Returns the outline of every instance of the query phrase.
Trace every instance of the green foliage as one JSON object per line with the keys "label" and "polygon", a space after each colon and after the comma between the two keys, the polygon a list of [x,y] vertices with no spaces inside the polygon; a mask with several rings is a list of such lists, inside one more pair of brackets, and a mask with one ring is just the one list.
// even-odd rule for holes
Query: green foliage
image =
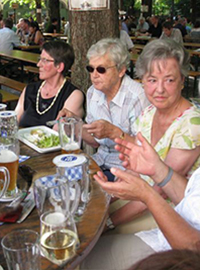
{"label": "green foliage", "polygon": [[[28,5],[28,6],[30,10],[36,8],[36,0],[4,0],[4,4],[9,3],[10,8],[11,7],[13,3],[18,3],[20,7],[23,7],[24,5]],[[41,0],[42,7],[45,7],[45,1],[43,0]]]}

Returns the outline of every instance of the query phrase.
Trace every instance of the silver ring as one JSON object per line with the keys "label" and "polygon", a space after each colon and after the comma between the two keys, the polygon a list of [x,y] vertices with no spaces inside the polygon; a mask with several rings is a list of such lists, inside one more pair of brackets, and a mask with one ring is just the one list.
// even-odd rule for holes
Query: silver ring
{"label": "silver ring", "polygon": [[91,133],[92,138],[94,135],[94,133]]}

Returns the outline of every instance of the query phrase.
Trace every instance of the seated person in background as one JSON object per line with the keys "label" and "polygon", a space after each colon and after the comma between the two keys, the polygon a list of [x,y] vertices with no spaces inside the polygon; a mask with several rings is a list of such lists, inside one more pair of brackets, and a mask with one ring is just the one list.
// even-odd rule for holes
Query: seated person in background
{"label": "seated person in background", "polygon": [[128,16],[125,16],[122,21],[121,26],[123,31],[124,30],[129,36],[129,31],[128,24],[129,20]]}
{"label": "seated person in background", "polygon": [[171,22],[167,21],[163,23],[162,28],[163,26],[163,31],[161,37],[160,35],[160,39],[172,39],[178,43],[183,45],[183,40],[182,35],[179,29],[174,29]]}
{"label": "seated person in background", "polygon": [[149,24],[146,22],[144,17],[141,17],[139,20],[139,22],[137,26],[137,35],[142,35],[148,31],[149,29]]}
{"label": "seated person in background", "polygon": [[30,35],[29,33],[29,45],[42,45],[44,42],[44,38],[40,30],[39,29],[38,23],[36,22],[30,22],[29,31]]}
{"label": "seated person in background", "polygon": [[[200,201],[200,169],[197,169],[188,182],[185,178],[174,171],[170,176],[169,173],[169,167],[163,162],[150,144],[139,133],[136,138],[140,145],[126,142],[126,140],[116,139],[115,142],[121,144],[116,146],[116,149],[121,152],[121,157],[130,170],[124,171],[114,168],[111,169],[112,173],[117,177],[117,181],[113,182],[108,182],[102,172],[98,172],[94,177],[96,180],[106,192],[119,198],[143,202],[154,217],[159,227],[155,229],[147,231],[142,231],[136,234],[129,234],[105,235],[101,237],[92,251],[82,264],[80,269],[117,269],[124,270],[128,269],[137,262],[156,252],[166,251],[172,249],[182,249],[199,250],[200,238],[200,213],[199,209]],[[148,175],[152,178],[156,185],[163,183],[163,190],[175,204],[175,208],[172,208],[157,192],[138,176],[138,173]],[[156,269],[152,267],[147,269]]]}
{"label": "seated person in background", "polygon": [[200,19],[196,20],[196,21],[194,25],[194,27],[191,31],[189,35],[189,37],[191,37],[193,42],[198,42],[196,43],[200,42]]}
{"label": "seated person in background", "polygon": [[[150,42],[145,46],[136,63],[136,75],[141,78],[146,96],[152,105],[146,108],[134,123],[134,129],[136,133],[141,132],[142,134],[154,148],[164,162],[173,169],[185,177],[189,178],[196,168],[200,167],[200,110],[196,106],[192,104],[181,95],[182,90],[184,86],[184,77],[187,76],[190,61],[188,52],[180,45],[172,40],[162,40],[158,39]],[[116,226],[130,221],[146,210],[146,206],[140,202],[129,202],[124,206],[112,213],[109,220]],[[152,179],[146,176],[140,176],[151,185],[155,185]],[[127,133],[124,137],[133,141],[134,137],[131,138]],[[162,190],[155,187],[160,193]],[[122,201],[118,201],[120,207]]]}
{"label": "seated person in background", "polygon": [[48,33],[57,33],[58,19],[57,18],[53,18],[51,21],[51,24],[47,27],[45,31]]}
{"label": "seated person in background", "polygon": [[12,29],[13,25],[13,23],[12,19],[8,18],[3,20],[3,27],[4,28],[0,29],[0,51],[4,52],[8,52],[14,49],[12,48],[20,45],[20,41],[18,36],[16,34]]}
{"label": "seated person in background", "polygon": [[122,23],[123,22],[119,21],[120,37],[120,41],[122,42],[129,52],[132,52],[134,47],[134,45],[130,37],[127,33],[126,31],[122,30]]}
{"label": "seated person in background", "polygon": [[174,29],[179,29],[181,32],[183,38],[187,35],[186,24],[186,19],[184,18],[179,18],[177,24],[175,24]]}
{"label": "seated person in background", "polygon": [[21,42],[24,43],[28,43],[29,33],[29,29],[30,23],[28,19],[20,19],[20,22],[17,28],[18,28],[16,32],[16,33],[19,37]]}
{"label": "seated person in background", "polygon": [[159,20],[158,16],[155,16],[155,15],[151,17],[151,24],[149,28],[147,33],[145,34],[150,35],[151,35],[151,37],[159,38],[161,36],[162,32],[162,27],[160,23],[159,24]]}
{"label": "seated person in background", "polygon": [[[115,144],[113,139],[120,136],[123,137],[125,133],[134,134],[133,124],[137,118],[148,104],[149,104],[141,84],[133,80],[127,75],[125,74],[130,62],[130,56],[127,50],[119,39],[111,39],[103,39],[92,45],[88,51],[87,56],[90,64],[86,67],[90,75],[92,85],[87,92],[87,111],[86,120],[87,124],[83,126],[83,130],[82,139],[88,144],[94,147],[98,148],[97,153],[93,154],[93,158],[102,169],[108,177],[111,182],[115,177],[110,173],[110,168],[114,166],[122,168],[121,162],[118,156],[118,152],[114,148]],[[58,116],[72,116],[71,112],[64,110]]]}
{"label": "seated person in background", "polygon": [[39,76],[42,81],[29,84],[23,91],[16,107],[17,117],[20,127],[27,127],[41,125],[46,125],[46,122],[52,120],[56,119],[58,112],[63,108],[67,108],[77,115],[83,118],[84,111],[83,107],[84,99],[84,94],[68,81],[65,77],[72,65],[74,61],[74,52],[72,47],[68,44],[62,41],[52,41],[44,43],[39,61],[37,65],[39,68]]}

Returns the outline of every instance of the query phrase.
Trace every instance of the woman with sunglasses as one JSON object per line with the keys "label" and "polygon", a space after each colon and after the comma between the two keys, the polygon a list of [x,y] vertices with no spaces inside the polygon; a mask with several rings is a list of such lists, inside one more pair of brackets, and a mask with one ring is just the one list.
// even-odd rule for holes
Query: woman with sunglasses
{"label": "woman with sunglasses", "polygon": [[83,117],[84,111],[83,107],[84,99],[84,93],[76,88],[73,84],[71,84],[65,76],[70,69],[74,61],[74,52],[72,47],[68,44],[62,41],[51,41],[43,44],[41,54],[37,65],[39,68],[39,76],[41,81],[29,84],[24,90],[21,95],[15,110],[16,110],[20,128],[21,127],[27,127],[41,125],[46,125],[46,122],[52,120],[56,119],[59,111],[65,107],[80,117]]}
{"label": "woman with sunglasses", "polygon": [[[98,148],[96,153],[92,156],[108,177],[111,182],[115,178],[110,172],[110,168],[113,166],[122,167],[121,162],[118,156],[118,152],[114,148],[114,139],[117,137],[123,137],[125,133],[134,134],[133,124],[144,108],[149,104],[141,84],[131,79],[126,73],[127,68],[130,62],[130,57],[126,48],[119,39],[102,39],[92,46],[88,51],[87,56],[89,63],[86,68],[90,75],[92,85],[87,92],[87,113],[86,120],[87,124],[83,126],[83,140],[88,144],[94,147]],[[62,111],[58,116],[67,115],[72,115],[66,111]]]}

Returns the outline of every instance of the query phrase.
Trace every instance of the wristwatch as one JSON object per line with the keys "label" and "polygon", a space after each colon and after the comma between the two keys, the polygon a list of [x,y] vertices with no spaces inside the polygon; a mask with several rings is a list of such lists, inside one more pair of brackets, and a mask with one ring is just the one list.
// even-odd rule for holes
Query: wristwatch
{"label": "wristwatch", "polygon": [[116,228],[115,227],[110,217],[108,217],[106,222],[106,226],[110,229],[112,230]]}

